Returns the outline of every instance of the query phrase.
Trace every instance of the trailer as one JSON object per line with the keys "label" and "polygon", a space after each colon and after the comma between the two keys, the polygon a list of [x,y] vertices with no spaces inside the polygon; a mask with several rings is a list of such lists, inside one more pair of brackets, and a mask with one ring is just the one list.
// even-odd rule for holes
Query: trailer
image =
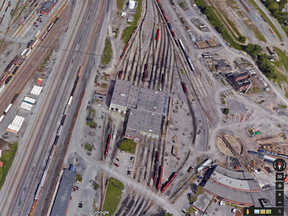
{"label": "trailer", "polygon": [[38,43],[39,39],[35,40],[31,46],[31,49],[33,49],[36,45]]}
{"label": "trailer", "polygon": [[17,64],[20,65],[24,62],[25,58],[21,58],[20,62]]}
{"label": "trailer", "polygon": [[271,29],[269,29],[270,33],[274,36],[276,36]]}

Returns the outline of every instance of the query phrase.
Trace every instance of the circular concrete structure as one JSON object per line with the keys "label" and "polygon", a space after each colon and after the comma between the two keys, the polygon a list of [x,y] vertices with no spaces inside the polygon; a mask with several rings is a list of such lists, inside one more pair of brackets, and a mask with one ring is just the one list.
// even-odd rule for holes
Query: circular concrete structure
{"label": "circular concrete structure", "polygon": [[[237,154],[240,154],[242,149],[242,146],[239,140],[238,140],[234,137],[230,135],[223,135],[224,137],[228,142]],[[217,137],[216,142],[218,148],[220,152],[221,152],[226,155],[230,156],[234,156],[233,154],[220,137]]]}

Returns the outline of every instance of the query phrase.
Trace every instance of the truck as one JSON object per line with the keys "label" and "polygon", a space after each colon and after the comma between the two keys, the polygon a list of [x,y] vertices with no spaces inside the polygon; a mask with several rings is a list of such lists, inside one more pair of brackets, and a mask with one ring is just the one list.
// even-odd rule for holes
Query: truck
{"label": "truck", "polygon": [[172,155],[177,156],[178,147],[174,145],[172,147]]}

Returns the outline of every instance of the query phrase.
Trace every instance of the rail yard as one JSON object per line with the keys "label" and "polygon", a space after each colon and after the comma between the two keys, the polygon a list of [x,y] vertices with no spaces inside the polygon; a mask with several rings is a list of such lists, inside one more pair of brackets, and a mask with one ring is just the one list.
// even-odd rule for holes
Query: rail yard
{"label": "rail yard", "polygon": [[[254,0],[218,1],[202,0],[134,0],[89,0],[85,1],[69,0],[13,0],[0,2],[0,63],[2,70],[0,74],[0,215],[44,215],[124,215],[164,215],[244,215],[245,207],[262,208],[264,202],[271,207],[276,207],[274,162],[278,157],[287,162],[288,106],[287,61],[288,40],[282,23],[273,18],[266,3]],[[285,201],[282,207],[283,215],[288,215],[288,205]],[[284,185],[288,184],[288,171],[284,170]],[[284,3],[274,3],[284,10]],[[287,187],[284,187],[284,197],[288,197]]]}

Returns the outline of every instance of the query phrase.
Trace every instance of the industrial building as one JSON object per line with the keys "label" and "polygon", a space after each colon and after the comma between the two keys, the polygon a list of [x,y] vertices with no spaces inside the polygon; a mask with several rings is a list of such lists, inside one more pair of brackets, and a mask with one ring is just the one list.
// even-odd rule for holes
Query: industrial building
{"label": "industrial building", "polygon": [[217,60],[217,64],[215,66],[217,72],[219,72],[225,70],[230,69],[230,65],[226,64],[224,59],[219,59],[221,60]]}
{"label": "industrial building", "polygon": [[249,79],[248,78],[248,72],[245,72],[241,73],[230,73],[226,75],[226,79],[229,84],[237,91],[242,91],[248,88],[251,83]]}
{"label": "industrial building", "polygon": [[55,5],[53,1],[47,1],[42,8],[41,11],[42,14],[48,15],[50,11],[51,11],[54,6]]}
{"label": "industrial building", "polygon": [[55,200],[54,201],[50,216],[65,216],[68,206],[68,204],[70,200],[71,193],[73,188],[73,184],[75,180],[76,176],[76,169],[74,165],[71,165],[70,169],[64,169],[64,170],[60,183]]}
{"label": "industrial building", "polygon": [[110,104],[109,109],[115,111],[126,113],[127,110],[131,108],[143,110],[151,112],[160,114],[166,117],[168,100],[168,95],[162,92],[152,90],[138,87],[137,86],[133,86],[131,82],[122,80],[117,80],[115,84]]}
{"label": "industrial building", "polygon": [[117,80],[115,84],[109,108],[110,110],[117,111],[121,113],[125,113],[129,110],[126,117],[127,122],[126,125],[125,137],[130,138],[139,138],[140,134],[146,135],[154,138],[158,138],[161,131],[163,117],[166,117],[168,101],[168,95],[162,92],[133,86],[131,82],[122,80]]}
{"label": "industrial building", "polygon": [[140,134],[148,136],[154,138],[159,138],[159,135],[161,131],[162,126],[162,122],[163,116],[160,114],[150,112],[143,110],[135,109],[131,108],[129,112],[127,124],[126,126],[125,137],[129,138],[138,139]]}
{"label": "industrial building", "polygon": [[204,189],[207,193],[211,194],[216,198],[222,200],[226,202],[244,206],[249,206],[262,207],[262,199],[266,198],[265,199],[270,201],[272,206],[275,206],[275,198],[274,189],[268,189],[263,192],[258,182],[253,177],[250,172],[248,172],[237,170],[236,171],[227,169],[218,165],[217,165],[204,187]]}

